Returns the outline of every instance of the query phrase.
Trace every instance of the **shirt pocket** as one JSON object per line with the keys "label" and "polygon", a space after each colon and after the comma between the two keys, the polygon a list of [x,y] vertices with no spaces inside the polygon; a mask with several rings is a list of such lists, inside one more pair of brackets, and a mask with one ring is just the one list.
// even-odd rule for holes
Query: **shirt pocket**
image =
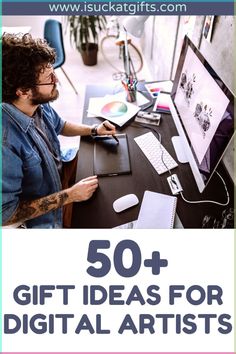
{"label": "shirt pocket", "polygon": [[23,169],[26,170],[33,168],[34,168],[40,165],[41,166],[42,159],[41,158],[37,152],[33,150],[32,152],[26,155],[24,160],[23,163]]}
{"label": "shirt pocket", "polygon": [[31,153],[26,155],[23,164],[23,178],[22,185],[23,193],[28,196],[40,196],[43,191],[43,185],[44,181],[43,172],[42,160],[38,153],[36,151],[32,151]]}

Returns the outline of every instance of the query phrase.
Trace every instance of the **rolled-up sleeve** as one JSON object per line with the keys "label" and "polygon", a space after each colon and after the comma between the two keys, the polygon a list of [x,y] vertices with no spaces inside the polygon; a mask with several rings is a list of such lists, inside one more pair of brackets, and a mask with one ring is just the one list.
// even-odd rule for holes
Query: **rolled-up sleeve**
{"label": "rolled-up sleeve", "polygon": [[2,151],[2,221],[3,225],[13,216],[19,204],[19,197],[21,193],[23,173],[22,172],[22,162],[20,158],[15,154],[9,146],[3,144]]}

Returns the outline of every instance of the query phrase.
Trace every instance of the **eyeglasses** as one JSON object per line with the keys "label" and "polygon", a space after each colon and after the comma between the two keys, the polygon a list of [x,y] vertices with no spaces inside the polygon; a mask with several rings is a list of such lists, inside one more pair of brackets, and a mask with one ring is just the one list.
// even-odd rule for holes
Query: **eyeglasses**
{"label": "eyeglasses", "polygon": [[51,79],[51,82],[49,83],[40,83],[34,85],[39,86],[54,85],[57,81],[57,77],[55,73],[53,71],[50,75]]}

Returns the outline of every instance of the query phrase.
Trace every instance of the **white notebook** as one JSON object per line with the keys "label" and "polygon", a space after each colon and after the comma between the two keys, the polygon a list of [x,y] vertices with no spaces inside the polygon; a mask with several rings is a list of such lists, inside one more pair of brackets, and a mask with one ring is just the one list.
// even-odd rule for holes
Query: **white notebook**
{"label": "white notebook", "polygon": [[164,194],[149,191],[145,191],[140,210],[137,221],[135,227],[137,229],[168,229],[173,228],[175,217],[177,201],[176,197]]}

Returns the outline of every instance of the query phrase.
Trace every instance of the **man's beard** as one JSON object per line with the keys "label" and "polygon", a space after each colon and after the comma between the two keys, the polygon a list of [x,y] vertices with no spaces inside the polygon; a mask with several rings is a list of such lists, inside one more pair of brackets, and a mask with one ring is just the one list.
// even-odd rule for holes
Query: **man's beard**
{"label": "man's beard", "polygon": [[52,102],[58,98],[59,96],[59,92],[57,89],[56,83],[52,89],[51,94],[42,94],[38,92],[37,88],[32,90],[33,96],[31,99],[31,103],[34,105],[44,104],[45,103]]}

